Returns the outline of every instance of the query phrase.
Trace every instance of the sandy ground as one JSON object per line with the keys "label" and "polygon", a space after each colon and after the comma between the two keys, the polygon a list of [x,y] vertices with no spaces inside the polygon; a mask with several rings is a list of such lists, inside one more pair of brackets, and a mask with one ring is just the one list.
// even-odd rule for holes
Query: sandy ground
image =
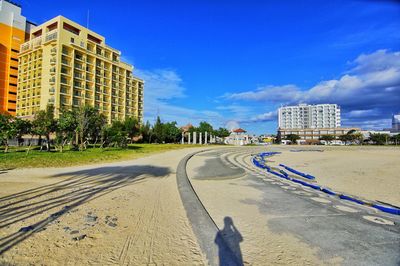
{"label": "sandy ground", "polygon": [[[151,156],[132,161],[58,169],[41,169],[13,170],[0,174],[0,254],[0,264],[6,262],[19,265],[204,265],[206,262],[189,223],[178,192],[175,173],[177,164],[186,154],[199,149],[186,149]],[[245,264],[254,265],[288,264],[301,265],[340,264],[341,258],[331,257],[329,261],[320,261],[319,249],[306,243],[292,234],[278,233],[269,227],[268,223],[273,217],[261,212],[256,205],[244,200],[263,201],[262,192],[243,178],[213,180],[192,179],[193,185],[219,228],[224,227],[224,217],[231,217],[244,239],[240,245]],[[282,163],[316,176],[318,183],[346,193],[399,205],[400,166],[399,161],[400,149],[393,147],[336,147],[274,146],[259,150],[278,150],[284,152],[272,158],[273,164]],[[239,150],[236,155],[220,158],[224,162],[237,160],[251,164],[249,152],[241,154]],[[188,174],[193,176],[196,169],[205,164],[203,159],[195,157],[189,161]],[[290,149],[323,149],[324,152],[307,151],[291,153]]]}
{"label": "sandy ground", "polygon": [[0,264],[6,262],[19,265],[204,265],[205,261],[187,218],[177,188],[175,171],[178,163],[185,155],[195,149],[187,149],[160,154],[128,162],[111,163],[93,167],[75,167],[60,169],[43,169],[15,170],[0,174],[0,250],[5,251],[0,257]]}
{"label": "sandy ground", "polygon": [[[239,178],[227,179],[217,178],[216,180],[195,178],[198,172],[205,164],[204,157],[196,156],[189,160],[187,170],[193,186],[202,202],[220,230],[224,227],[224,217],[230,217],[244,240],[240,244],[240,251],[245,265],[319,265],[323,264],[318,258],[316,254],[317,250],[301,241],[293,235],[274,233],[268,226],[268,218],[261,212],[256,204],[248,204],[244,199],[251,199],[254,201],[262,201],[262,192],[252,187],[247,179]],[[249,156],[245,159],[250,163]]]}
{"label": "sandy ground", "polygon": [[[267,178],[265,172],[252,166],[251,154],[272,150],[281,150],[283,154],[271,158],[274,164],[285,163],[296,168],[318,176],[309,166],[320,160],[324,168],[319,170],[321,174],[354,172],[358,174],[358,183],[346,182],[346,178],[342,176],[343,190],[368,196],[367,192],[378,196],[387,194],[396,199],[399,195],[399,176],[392,176],[397,170],[386,169],[383,165],[394,164],[398,156],[398,150],[381,148],[328,147],[324,152],[307,151],[303,152],[289,152],[295,147],[283,147],[275,146],[260,148],[244,147],[221,152],[217,151],[206,152],[195,156],[189,160],[187,168],[188,175],[197,194],[221,233],[227,228],[228,239],[232,239],[233,249],[242,258],[245,265],[354,265],[358,263],[362,265],[369,261],[372,265],[380,262],[374,252],[397,264],[399,258],[396,251],[400,239],[393,229],[367,224],[364,216],[374,217],[381,221],[390,220],[391,227],[396,224],[391,220],[396,218],[379,212],[375,209],[343,201],[293,183],[282,181],[278,178]],[[390,180],[390,184],[378,187],[375,177],[379,172],[382,176],[380,180]],[[235,173],[234,164],[248,170],[246,174]],[[358,185],[364,180],[364,194],[351,188]],[[235,230],[223,223],[227,218],[233,222]],[[357,173],[361,171],[374,171],[375,175]],[[225,171],[212,171],[207,168],[219,167]],[[345,164],[339,172],[335,167],[339,164]],[[354,158],[358,154],[362,154],[360,162]],[[341,187],[332,182],[336,191]],[[385,178],[382,173],[389,174],[391,178]],[[296,149],[310,149],[300,146]],[[375,156],[382,157],[374,161]],[[256,169],[256,176],[251,169]],[[380,167],[385,168],[380,173]],[[369,255],[362,255],[364,251]],[[342,156],[346,158],[336,159]],[[393,264],[381,262],[387,265]]]}
{"label": "sandy ground", "polygon": [[[400,147],[364,146],[333,146],[329,147],[319,146],[275,146],[271,148],[283,152],[271,158],[275,166],[281,163],[298,170],[315,176],[317,183],[335,190],[336,191],[346,193],[364,198],[370,200],[378,200],[400,206]],[[305,150],[301,152],[292,152],[289,150]],[[323,152],[307,151],[308,150],[323,150]]]}

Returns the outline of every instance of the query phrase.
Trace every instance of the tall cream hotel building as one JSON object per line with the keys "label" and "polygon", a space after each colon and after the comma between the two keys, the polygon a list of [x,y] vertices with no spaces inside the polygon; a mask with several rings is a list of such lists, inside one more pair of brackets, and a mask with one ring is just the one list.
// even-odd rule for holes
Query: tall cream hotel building
{"label": "tall cream hotel building", "polygon": [[62,110],[87,105],[93,106],[106,116],[109,123],[115,120],[122,120],[129,116],[136,117],[141,123],[143,119],[143,90],[144,84],[143,80],[133,76],[133,66],[120,61],[121,52],[106,45],[104,37],[76,23],[61,16],[59,16],[31,30],[30,40],[21,45],[20,49],[18,71],[17,116],[30,118],[37,112],[46,108],[49,103],[55,105],[56,118]]}

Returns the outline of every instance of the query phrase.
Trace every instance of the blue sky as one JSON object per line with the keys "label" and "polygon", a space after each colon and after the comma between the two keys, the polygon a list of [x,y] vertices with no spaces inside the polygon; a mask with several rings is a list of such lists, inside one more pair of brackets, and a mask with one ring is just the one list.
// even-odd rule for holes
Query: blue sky
{"label": "blue sky", "polygon": [[153,122],[158,113],[164,121],[176,120],[180,126],[190,122],[196,125],[200,121],[206,120],[215,126],[240,126],[253,133],[275,133],[277,125],[276,110],[280,105],[303,103],[337,103],[342,107],[343,126],[359,126],[365,128],[377,128],[390,127],[390,114],[400,112],[400,3],[396,1],[351,0],[341,1],[213,1],[81,1],[19,0],[23,7],[23,14],[30,20],[39,24],[58,15],[63,15],[85,26],[89,9],[89,28],[106,37],[106,43],[122,51],[123,60],[134,64],[136,75],[145,79],[145,119]]}

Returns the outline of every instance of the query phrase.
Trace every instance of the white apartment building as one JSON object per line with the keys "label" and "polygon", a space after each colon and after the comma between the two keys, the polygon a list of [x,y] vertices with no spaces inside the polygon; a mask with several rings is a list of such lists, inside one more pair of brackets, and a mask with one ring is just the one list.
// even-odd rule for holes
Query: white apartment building
{"label": "white apartment building", "polygon": [[278,113],[278,125],[280,129],[289,129],[322,128],[339,128],[341,125],[340,107],[336,104],[320,104],[314,105],[300,104],[296,106],[287,106],[279,108]]}
{"label": "white apartment building", "polygon": [[400,132],[400,114],[397,114],[392,116],[392,131],[395,132]]}

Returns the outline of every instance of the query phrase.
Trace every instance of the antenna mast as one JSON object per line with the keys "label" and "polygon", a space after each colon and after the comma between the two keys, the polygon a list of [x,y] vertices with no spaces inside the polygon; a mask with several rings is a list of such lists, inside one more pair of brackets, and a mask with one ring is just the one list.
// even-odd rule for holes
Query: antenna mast
{"label": "antenna mast", "polygon": [[87,13],[87,27],[89,30],[89,18],[90,12],[88,8]]}

